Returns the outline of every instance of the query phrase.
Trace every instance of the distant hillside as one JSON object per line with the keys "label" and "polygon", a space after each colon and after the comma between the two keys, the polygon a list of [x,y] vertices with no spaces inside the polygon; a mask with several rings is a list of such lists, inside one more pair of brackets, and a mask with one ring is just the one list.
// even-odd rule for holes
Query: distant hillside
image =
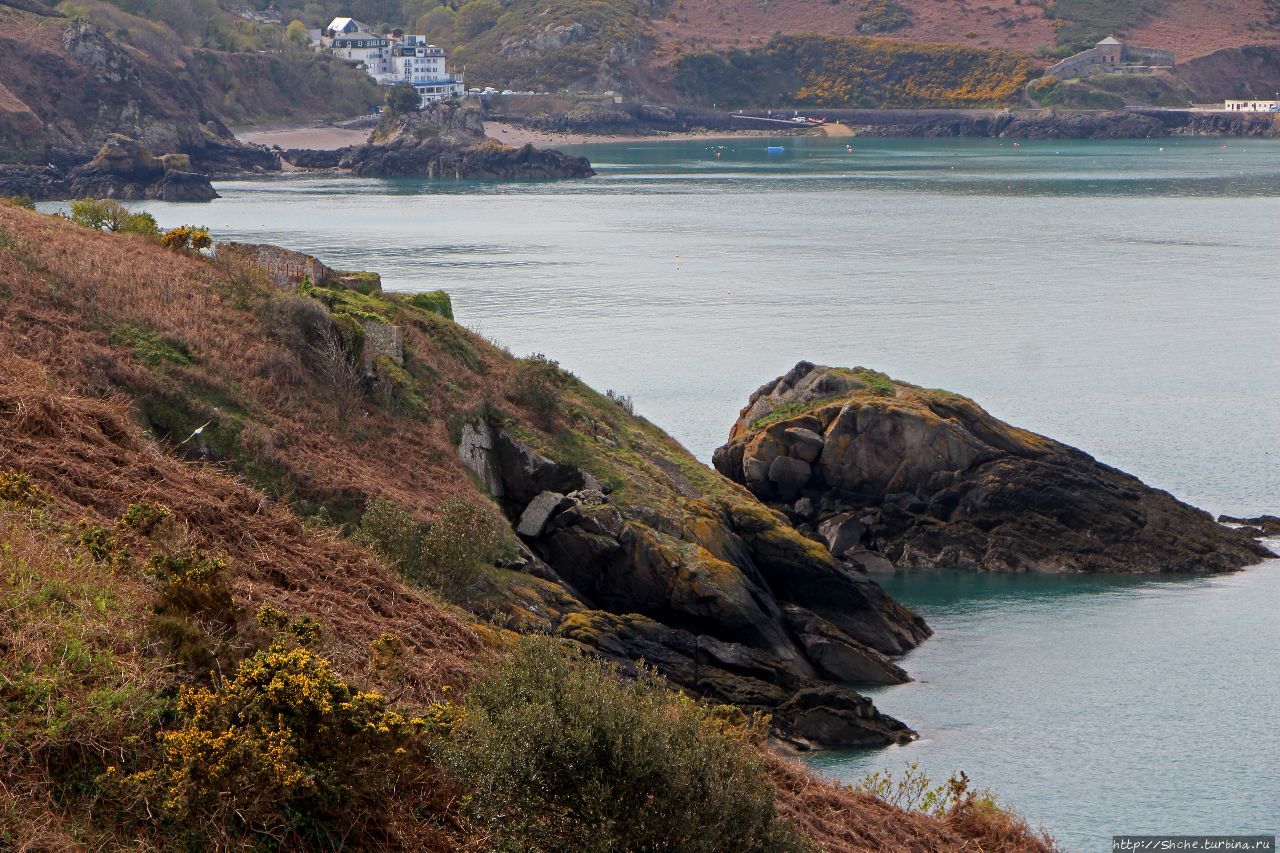
{"label": "distant hillside", "polygon": [[[1019,54],[1035,69],[1112,33],[1144,45],[1172,48],[1182,61],[1221,49],[1280,42],[1280,3],[1273,0],[1217,0],[1211,4],[1182,0],[992,0],[985,2],[925,0],[544,0],[468,0],[429,8],[405,2],[385,7],[401,26],[417,27],[454,50],[454,65],[467,71],[469,84],[540,91],[613,89],[658,99],[680,98],[721,102],[725,80],[715,90],[698,90],[698,76],[712,73],[706,57],[717,56],[733,67],[783,59],[769,68],[785,77],[792,72],[778,45],[824,54],[821,75],[841,75],[845,59],[827,65],[838,39],[873,37],[897,44],[930,44],[893,53],[893,64],[903,86],[861,86],[862,74],[816,86],[797,79],[769,80],[768,92],[755,99],[746,91],[755,84],[739,83],[745,97],[731,100],[765,106],[779,90],[855,88],[858,93],[842,102],[881,106],[927,103],[944,106],[1019,102],[1019,94],[1002,94],[1012,76],[997,68],[992,80],[939,87],[935,79],[941,65],[987,72],[974,51],[1001,50]],[[980,88],[1003,92],[1000,97],[970,97]],[[931,61],[904,61],[909,54]]]}
{"label": "distant hillside", "polygon": [[[187,49],[171,31],[113,9],[106,16],[64,17],[50,9],[30,12],[0,2],[6,23],[0,30],[0,162],[42,162],[94,152],[112,132],[136,137],[156,151],[190,151],[228,135],[224,124],[326,116],[349,117],[364,112],[382,97],[378,86],[353,66],[307,52],[233,52]],[[34,0],[22,0],[22,7],[38,8]]]}

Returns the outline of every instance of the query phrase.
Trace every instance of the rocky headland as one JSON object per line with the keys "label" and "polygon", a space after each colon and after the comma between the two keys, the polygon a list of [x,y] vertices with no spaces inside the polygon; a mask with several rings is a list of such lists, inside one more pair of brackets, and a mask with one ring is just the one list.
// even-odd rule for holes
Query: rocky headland
{"label": "rocky headland", "polygon": [[1228,528],[1204,512],[1062,443],[1001,422],[966,397],[896,381],[873,370],[833,368],[803,362],[753,393],[725,444],[714,453],[715,468],[773,507],[786,512],[804,534],[825,543],[839,560],[867,571],[900,567],[932,567],[1011,572],[1218,572],[1234,570],[1273,555],[1246,532]]}

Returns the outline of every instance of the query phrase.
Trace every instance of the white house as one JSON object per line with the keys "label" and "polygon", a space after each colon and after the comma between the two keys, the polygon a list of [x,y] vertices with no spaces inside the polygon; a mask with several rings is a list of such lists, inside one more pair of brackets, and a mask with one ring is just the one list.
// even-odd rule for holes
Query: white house
{"label": "white house", "polygon": [[339,17],[334,19],[325,31],[328,35],[327,45],[333,55],[352,61],[362,63],[368,72],[375,76],[388,73],[390,69],[391,43],[387,37],[374,34],[369,26],[350,17]]}
{"label": "white house", "polygon": [[350,17],[336,17],[326,29],[326,34],[330,36],[349,35],[357,33],[369,33],[373,32],[370,26]]}
{"label": "white house", "polygon": [[1280,112],[1280,100],[1226,100],[1224,106],[1225,110],[1230,111],[1262,113],[1273,113]]}

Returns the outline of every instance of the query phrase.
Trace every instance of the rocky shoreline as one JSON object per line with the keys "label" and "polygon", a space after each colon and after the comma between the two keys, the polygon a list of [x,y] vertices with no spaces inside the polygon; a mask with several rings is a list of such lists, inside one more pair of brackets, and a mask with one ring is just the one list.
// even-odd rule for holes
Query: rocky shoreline
{"label": "rocky shoreline", "polygon": [[[961,137],[1006,138],[1040,140],[1063,139],[1140,139],[1182,136],[1269,137],[1280,135],[1272,115],[1152,109],[1097,111],[1071,111],[1046,109],[833,109],[803,107],[804,115],[841,123],[862,136],[932,138]],[[689,132],[732,132],[754,127],[745,118],[790,116],[794,110],[747,110],[735,115],[694,108],[634,104],[576,110],[562,115],[525,116],[494,113],[490,119],[541,132],[590,135],[653,135]],[[789,130],[779,124],[779,136]]]}
{"label": "rocky shoreline", "polygon": [[338,171],[364,177],[423,177],[437,179],[556,179],[589,177],[595,174],[587,158],[527,145],[516,148],[501,145],[485,138],[479,109],[440,103],[424,111],[395,118],[366,144],[333,150],[273,149],[211,135],[180,150],[157,154],[136,138],[121,134],[110,135],[94,155],[50,150],[45,164],[0,164],[0,196],[26,196],[38,201],[99,197],[127,200],[208,201],[218,197],[210,180],[277,173],[289,170]]}

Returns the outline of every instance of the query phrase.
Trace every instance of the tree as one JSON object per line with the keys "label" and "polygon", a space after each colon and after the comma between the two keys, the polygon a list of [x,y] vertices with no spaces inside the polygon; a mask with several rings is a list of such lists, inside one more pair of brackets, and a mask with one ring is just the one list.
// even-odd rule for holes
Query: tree
{"label": "tree", "polygon": [[492,28],[497,22],[503,12],[503,7],[495,0],[471,0],[459,8],[454,21],[454,29],[459,38],[466,41]]}
{"label": "tree", "polygon": [[119,231],[131,215],[128,209],[114,199],[100,199],[84,198],[72,202],[70,206],[70,219],[76,224],[97,230]]}
{"label": "tree", "polygon": [[136,234],[157,240],[161,235],[158,225],[154,217],[145,211],[129,215],[119,227],[119,232]]}
{"label": "tree", "polygon": [[455,12],[447,6],[439,6],[418,18],[415,24],[416,31],[425,35],[430,42],[447,47],[452,47],[455,36]]}
{"label": "tree", "polygon": [[386,97],[386,105],[391,112],[399,114],[417,111],[421,105],[421,97],[411,85],[401,83],[390,88]]}
{"label": "tree", "polygon": [[296,19],[289,23],[285,30],[285,40],[286,44],[299,47],[305,47],[310,44],[310,40],[305,23],[300,20]]}

